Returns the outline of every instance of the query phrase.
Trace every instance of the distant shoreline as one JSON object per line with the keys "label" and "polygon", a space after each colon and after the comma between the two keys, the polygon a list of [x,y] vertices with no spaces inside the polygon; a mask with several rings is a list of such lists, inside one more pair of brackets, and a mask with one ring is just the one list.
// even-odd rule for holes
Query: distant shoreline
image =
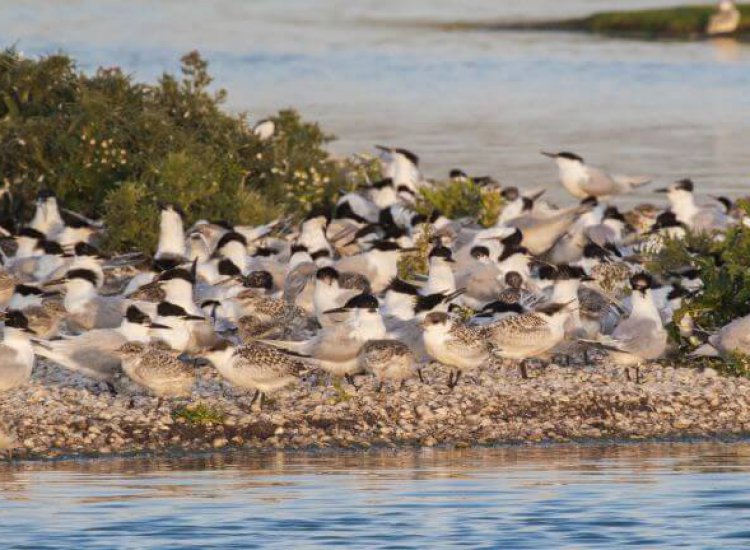
{"label": "distant shoreline", "polygon": [[[553,366],[534,370],[535,378],[522,380],[515,365],[490,364],[449,392],[445,385],[445,369],[435,365],[425,368],[427,385],[412,379],[404,389],[376,393],[372,380],[361,379],[359,389],[311,380],[276,395],[264,411],[249,410],[250,397],[226,390],[211,367],[200,367],[198,388],[190,401],[167,401],[157,411],[155,398],[124,393],[114,396],[96,384],[51,365],[42,363],[30,384],[0,402],[0,416],[15,427],[13,461],[131,456],[154,457],[228,450],[318,451],[343,452],[347,450],[487,447],[534,444],[587,444],[673,440],[739,440],[750,436],[750,379],[722,377],[711,369],[677,368],[655,365],[644,368],[644,383],[627,382],[621,369],[604,365]],[[189,402],[215,412],[214,417],[192,418],[181,413]]]}
{"label": "distant shoreline", "polygon": [[[715,5],[707,5],[626,11],[601,12],[585,17],[565,19],[509,22],[480,22],[462,21],[442,23],[436,23],[430,26],[447,31],[553,31],[589,33],[607,36],[653,40],[702,40],[711,38],[704,33],[709,18],[715,10]],[[743,41],[750,41],[750,5],[738,5],[742,16],[739,28],[729,37]]]}

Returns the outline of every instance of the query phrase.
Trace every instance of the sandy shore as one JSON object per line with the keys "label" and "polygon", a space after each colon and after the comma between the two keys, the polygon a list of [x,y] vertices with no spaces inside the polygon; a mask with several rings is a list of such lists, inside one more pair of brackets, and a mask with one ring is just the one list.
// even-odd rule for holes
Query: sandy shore
{"label": "sandy shore", "polygon": [[[200,381],[191,399],[165,402],[157,409],[157,399],[124,391],[114,396],[104,387],[41,361],[29,385],[0,398],[0,417],[10,438],[15,440],[14,459],[68,456],[92,456],[116,453],[208,450],[229,447],[303,449],[307,448],[393,446],[463,446],[529,442],[732,435],[750,434],[750,379],[720,377],[715,371],[654,366],[643,369],[644,379],[640,385],[627,380],[621,370],[602,365],[532,369],[533,379],[523,380],[513,365],[491,364],[474,376],[466,376],[452,392],[445,386],[446,371],[436,364],[425,369],[425,385],[415,379],[400,390],[386,389],[378,394],[373,380],[360,377],[358,390],[347,384],[335,387],[313,375],[295,388],[278,393],[260,411],[249,409],[250,396],[238,394],[223,384],[210,367],[199,367]],[[210,421],[191,418],[183,412],[199,405],[220,413]]]}

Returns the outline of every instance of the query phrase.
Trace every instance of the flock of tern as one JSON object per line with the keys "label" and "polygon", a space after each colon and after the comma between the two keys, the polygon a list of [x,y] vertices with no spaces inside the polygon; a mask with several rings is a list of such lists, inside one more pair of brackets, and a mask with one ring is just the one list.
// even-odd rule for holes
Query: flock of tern
{"label": "flock of tern", "polygon": [[[462,374],[480,369],[493,357],[514,361],[527,378],[529,361],[569,356],[596,347],[638,379],[640,365],[660,359],[668,348],[666,325],[684,297],[702,290],[696,270],[689,266],[666,280],[658,280],[643,269],[644,256],[660,247],[665,237],[680,238],[688,230],[720,234],[733,224],[745,223],[729,199],[721,198],[706,206],[698,204],[692,180],[680,180],[663,189],[669,204],[624,215],[612,201],[648,183],[649,178],[611,174],[587,164],[571,152],[543,153],[555,161],[561,185],[579,202],[562,209],[543,199],[543,192],[498,186],[491,178],[471,178],[504,198],[504,206],[494,227],[482,228],[472,219],[449,219],[436,210],[426,217],[413,209],[421,187],[439,185],[423,179],[416,154],[402,148],[380,147],[383,179],[341,197],[330,212],[309,214],[296,228],[277,222],[252,227],[200,220],[186,230],[183,213],[177,205],[161,204],[160,237],[154,258],[106,257],[91,244],[105,227],[61,207],[52,191],[40,192],[33,218],[13,236],[0,275],[0,306],[4,312],[4,335],[0,350],[0,390],[9,390],[29,381],[37,355],[94,380],[113,392],[124,378],[161,398],[190,395],[199,363],[210,363],[229,384],[260,397],[301,380],[303,373],[318,372],[348,379],[367,374],[375,376],[380,386],[422,376],[421,367],[433,361],[444,366],[449,388],[458,384]],[[696,353],[710,355],[750,350],[750,318],[738,319],[714,335]],[[419,243],[429,243],[428,271],[405,280],[398,277],[403,255],[415,254]],[[452,170],[452,180],[470,179],[462,170]]]}

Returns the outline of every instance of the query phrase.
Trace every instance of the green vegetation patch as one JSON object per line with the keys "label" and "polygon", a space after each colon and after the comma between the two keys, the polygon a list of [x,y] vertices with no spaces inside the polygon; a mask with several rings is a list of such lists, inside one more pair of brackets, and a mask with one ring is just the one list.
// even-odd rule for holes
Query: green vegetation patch
{"label": "green vegetation patch", "polygon": [[225,411],[219,407],[211,406],[201,403],[184,406],[172,412],[173,419],[183,418],[189,424],[193,425],[213,423],[214,424],[219,424],[223,422],[225,418]]}
{"label": "green vegetation patch", "polygon": [[181,77],[164,73],[155,85],[137,82],[118,68],[99,69],[92,76],[79,71],[72,59],[63,54],[26,59],[13,49],[0,52],[0,174],[13,199],[5,202],[2,222],[16,224],[30,215],[35,194],[42,188],[52,189],[68,208],[105,221],[108,229],[103,243],[108,250],[154,250],[158,231],[158,201],[175,202],[186,211],[189,224],[200,218],[250,224],[266,222],[283,215],[298,217],[315,207],[331,204],[340,192],[352,187],[350,171],[361,169],[332,159],[323,146],[333,138],[322,131],[317,124],[304,122],[294,110],[284,110],[272,117],[277,127],[273,137],[264,141],[254,134],[246,114],[233,115],[221,109],[227,93],[223,90],[212,91],[207,62],[195,51],[182,57]]}
{"label": "green vegetation patch", "polygon": [[[714,4],[704,6],[689,6],[659,9],[651,9],[631,11],[602,12],[580,20],[580,29],[593,32],[607,34],[637,35],[647,38],[691,38],[703,36],[710,17],[717,10]],[[750,33],[750,6],[746,5],[738,6],[741,13],[741,22],[735,34]]]}

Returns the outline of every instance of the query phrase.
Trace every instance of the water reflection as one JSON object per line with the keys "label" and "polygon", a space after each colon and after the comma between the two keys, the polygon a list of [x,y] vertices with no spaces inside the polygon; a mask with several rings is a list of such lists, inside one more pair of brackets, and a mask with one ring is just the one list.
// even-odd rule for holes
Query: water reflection
{"label": "water reflection", "polygon": [[742,55],[742,50],[741,45],[735,38],[729,37],[718,37],[710,40],[711,44],[713,47],[717,61],[728,63],[740,62]]}
{"label": "water reflection", "polygon": [[[0,500],[4,515],[0,535],[14,545],[48,540],[50,548],[94,545],[99,537],[117,535],[124,545],[141,546],[146,535],[153,546],[227,545],[250,536],[260,547],[319,545],[434,547],[456,543],[535,548],[613,544],[670,544],[705,545],[709,537],[749,543],[750,533],[741,526],[750,516],[750,443],[705,443],[490,448],[486,449],[295,453],[231,453],[155,459],[132,458],[27,463],[0,466]],[[733,521],[721,520],[729,513]]]}

